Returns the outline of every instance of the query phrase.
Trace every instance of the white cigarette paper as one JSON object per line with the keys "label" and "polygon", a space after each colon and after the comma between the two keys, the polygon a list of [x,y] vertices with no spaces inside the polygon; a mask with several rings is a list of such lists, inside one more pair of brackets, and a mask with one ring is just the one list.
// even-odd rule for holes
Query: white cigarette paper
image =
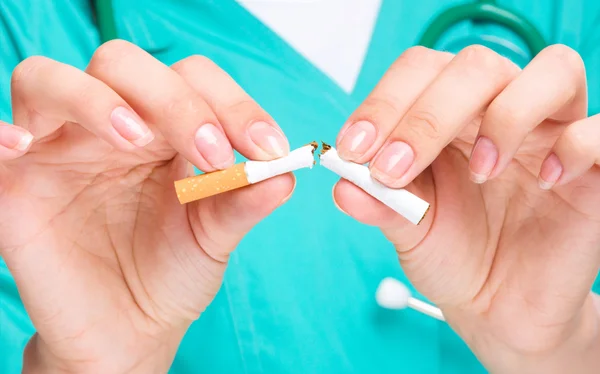
{"label": "white cigarette paper", "polygon": [[314,151],[317,144],[310,144],[294,150],[286,156],[282,158],[269,161],[247,161],[245,164],[245,170],[248,182],[252,184],[280,175],[303,168],[311,168],[314,164]]}
{"label": "white cigarette paper", "polygon": [[404,189],[393,189],[385,186],[371,177],[368,167],[355,163],[342,160],[339,156],[335,148],[324,145],[324,149],[320,157],[320,164],[345,179],[353,183],[378,200],[382,202],[407,219],[413,224],[418,225],[424,217],[430,206],[427,202]]}

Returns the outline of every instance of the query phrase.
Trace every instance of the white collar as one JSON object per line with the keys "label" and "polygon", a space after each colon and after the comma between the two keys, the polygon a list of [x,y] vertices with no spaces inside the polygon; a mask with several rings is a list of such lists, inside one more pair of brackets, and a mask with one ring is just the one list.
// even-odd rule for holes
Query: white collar
{"label": "white collar", "polygon": [[243,6],[313,64],[331,78],[346,92],[352,92],[362,67],[371,39],[382,0],[236,0]]}

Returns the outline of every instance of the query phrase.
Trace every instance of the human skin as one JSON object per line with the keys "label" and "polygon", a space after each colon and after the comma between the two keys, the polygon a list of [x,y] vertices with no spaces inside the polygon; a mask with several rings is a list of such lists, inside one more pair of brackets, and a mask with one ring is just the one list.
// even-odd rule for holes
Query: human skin
{"label": "human skin", "polygon": [[468,47],[456,56],[419,47],[408,50],[397,60],[363,104],[356,110],[340,133],[337,146],[340,156],[351,161],[370,164],[372,176],[390,187],[406,187],[432,204],[431,210],[419,226],[412,225],[347,181],[340,181],[333,191],[339,208],[363,223],[378,226],[395,246],[403,269],[416,288],[442,309],[448,321],[490,371],[496,373],[593,373],[600,367],[600,318],[598,296],[590,292],[600,264],[600,116],[587,117],[587,96],[584,64],[577,53],[565,46],[555,45],[545,49],[522,71],[508,60],[481,46]]}
{"label": "human skin", "polygon": [[[295,182],[290,174],[181,207],[173,193],[172,182],[188,175],[189,162],[207,172],[232,165],[234,148],[250,159],[267,160],[289,152],[287,141],[273,120],[220,69],[204,57],[190,57],[168,68],[129,42],[113,41],[99,48],[85,72],[38,56],[25,61],[13,72],[12,91],[15,126],[0,126],[0,249],[37,331],[24,353],[24,373],[166,373],[188,326],[200,316],[219,288],[229,255],[246,232],[290,196]],[[372,176],[393,187],[405,186],[433,204],[422,225],[414,226],[352,185],[341,180],[333,194],[340,208],[363,223],[379,226],[397,248],[402,266],[417,288],[442,308],[449,322],[491,372],[560,372],[566,363],[582,365],[577,372],[586,373],[598,356],[598,316],[590,289],[600,261],[600,174],[597,167],[600,132],[597,117],[586,118],[585,75],[577,53],[560,46],[547,49],[523,72],[482,46],[468,49],[456,56],[420,48],[411,49],[398,59],[368,99],[355,112],[341,132],[337,146],[341,156],[357,162],[371,162]],[[550,191],[542,190],[536,181],[541,164],[552,148],[557,156],[542,171],[543,179],[556,174],[556,165],[562,165],[562,174]],[[491,163],[489,145],[470,154],[478,132],[498,148],[499,162]],[[348,129],[353,123],[366,120],[373,125],[375,137]],[[396,138],[409,146],[393,146],[404,158],[380,149]],[[389,176],[386,157],[409,170]]]}
{"label": "human skin", "polygon": [[[123,41],[113,41],[97,50],[85,72],[41,57],[27,59],[15,69],[11,85],[15,126],[0,126],[0,167],[0,248],[36,330],[24,353],[24,373],[166,373],[189,325],[199,317],[219,289],[229,255],[246,232],[288,198],[294,187],[293,175],[285,175],[239,190],[185,205],[178,203],[172,182],[188,175],[190,162],[206,172],[227,167],[234,163],[233,147],[249,159],[268,160],[288,153],[288,142],[274,121],[225,73],[205,57],[190,57],[169,68],[136,46]],[[28,131],[36,137],[32,145],[27,145]]]}

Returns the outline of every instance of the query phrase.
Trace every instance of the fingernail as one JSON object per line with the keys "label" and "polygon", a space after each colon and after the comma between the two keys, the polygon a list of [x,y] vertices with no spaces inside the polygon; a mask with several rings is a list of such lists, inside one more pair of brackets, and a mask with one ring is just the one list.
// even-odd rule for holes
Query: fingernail
{"label": "fingernail", "polygon": [[201,126],[197,131],[195,137],[195,143],[197,148],[205,160],[215,168],[218,169],[223,169],[231,166],[234,162],[234,157],[233,150],[229,142],[225,136],[215,125],[209,123]]}
{"label": "fingernail", "polygon": [[386,146],[384,148],[376,157],[371,171],[374,176],[381,180],[387,180],[392,181],[403,176],[413,163],[414,159],[414,153],[411,147],[406,143],[398,141],[394,141]]}
{"label": "fingernail", "polygon": [[154,139],[154,135],[141,118],[140,118],[134,113],[128,109],[123,107],[118,107],[111,113],[111,122],[116,131],[125,139],[134,145],[139,147],[143,147],[150,143]]}
{"label": "fingernail", "polygon": [[26,130],[22,128],[11,125],[0,127],[0,145],[6,148],[15,150],[20,151],[26,151],[31,144],[33,140],[33,135]]}
{"label": "fingernail", "polygon": [[337,201],[335,197],[335,189],[337,185],[338,184],[335,184],[332,189],[332,199],[335,206],[338,210],[347,215],[349,215],[348,213],[341,208]]}
{"label": "fingernail", "polygon": [[295,190],[297,183],[297,181],[294,175],[292,173],[293,180],[294,178],[294,183],[290,193],[280,202],[279,206],[280,206],[288,202],[291,198]]}
{"label": "fingernail", "polygon": [[360,121],[353,124],[347,129],[338,143],[337,149],[339,154],[343,159],[352,160],[361,156],[371,148],[376,138],[376,130],[374,125],[367,121]]}
{"label": "fingernail", "polygon": [[265,122],[254,122],[248,129],[249,136],[254,143],[266,153],[276,158],[285,156],[289,151],[289,145],[287,140],[281,131],[273,126]]}
{"label": "fingernail", "polygon": [[489,177],[498,160],[498,150],[491,140],[485,137],[480,137],[476,142],[472,152],[469,164],[470,178],[474,183],[481,184],[485,182]]}
{"label": "fingernail", "polygon": [[538,180],[539,187],[545,190],[550,190],[556,183],[562,175],[564,169],[559,159],[556,155],[557,154],[551,153],[542,164]]}

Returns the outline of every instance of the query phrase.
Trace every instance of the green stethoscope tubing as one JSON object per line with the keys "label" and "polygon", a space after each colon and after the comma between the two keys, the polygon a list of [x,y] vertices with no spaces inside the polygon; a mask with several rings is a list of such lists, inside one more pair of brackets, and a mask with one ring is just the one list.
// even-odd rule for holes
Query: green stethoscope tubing
{"label": "green stethoscope tubing", "polygon": [[[496,5],[494,0],[479,0],[475,3],[455,6],[444,11],[435,18],[424,32],[418,44],[430,48],[434,48],[437,42],[446,31],[454,25],[465,20],[485,21],[497,23],[516,33],[525,42],[533,57],[548,45],[536,27],[520,15]],[[95,0],[96,13],[97,21],[102,42],[118,38],[117,28],[113,8],[112,0]]]}
{"label": "green stethoscope tubing", "polygon": [[418,44],[426,47],[433,48],[437,42],[446,31],[454,25],[464,20],[484,21],[496,23],[503,26],[517,34],[526,44],[533,57],[548,45],[537,28],[522,16],[503,8],[497,6],[493,0],[480,0],[475,3],[456,6],[447,9],[436,17],[422,35]]}
{"label": "green stethoscope tubing", "polygon": [[112,0],[94,0],[95,11],[99,33],[102,43],[118,38],[118,35]]}

